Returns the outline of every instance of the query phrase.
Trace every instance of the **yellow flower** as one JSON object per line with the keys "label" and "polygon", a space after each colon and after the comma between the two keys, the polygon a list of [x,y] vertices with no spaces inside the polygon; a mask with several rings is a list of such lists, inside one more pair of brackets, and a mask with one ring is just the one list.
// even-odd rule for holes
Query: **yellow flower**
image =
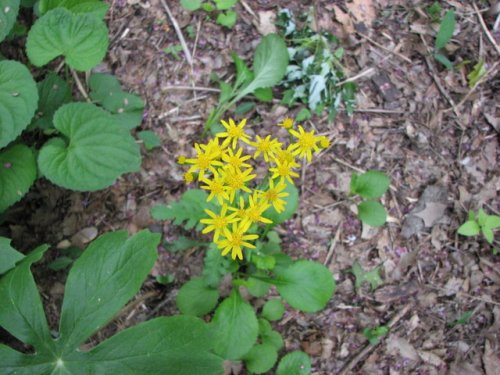
{"label": "yellow flower", "polygon": [[281,148],[277,149],[274,156],[275,161],[286,162],[288,163],[295,162],[295,157],[292,152],[291,149],[291,145],[285,150]]}
{"label": "yellow flower", "polygon": [[273,179],[269,179],[269,185],[268,189],[264,192],[262,197],[267,200],[267,202],[271,203],[275,210],[279,213],[283,212],[285,208],[286,201],[280,198],[288,197],[289,193],[283,191],[286,187],[286,183],[283,181],[278,182],[275,186]]}
{"label": "yellow flower", "polygon": [[234,207],[230,206],[228,208],[229,210],[235,212],[238,218],[242,221],[246,221],[247,213],[247,211],[245,205],[244,199],[243,197],[239,197],[239,203],[238,207]]}
{"label": "yellow flower", "polygon": [[246,210],[246,215],[245,219],[251,223],[255,223],[262,222],[268,224],[272,224],[272,221],[262,216],[262,214],[271,206],[264,200],[260,199],[259,194],[255,193],[249,197],[249,204]]}
{"label": "yellow flower", "polygon": [[253,158],[255,159],[262,153],[265,161],[268,162],[270,157],[273,157],[277,150],[281,149],[281,143],[276,139],[271,139],[271,135],[269,135],[265,138],[260,138],[257,134],[256,138],[256,142],[251,142],[250,145],[256,148],[255,154],[254,152]]}
{"label": "yellow flower", "polygon": [[216,160],[217,156],[217,152],[205,152],[199,144],[195,144],[195,149],[197,154],[196,158],[185,159],[185,163],[193,164],[187,172],[192,173],[199,171],[199,180],[204,177],[205,172],[208,168],[212,173],[216,173],[215,166],[223,166],[222,162]]}
{"label": "yellow flower", "polygon": [[325,136],[320,136],[319,139],[319,144],[320,148],[326,148],[330,146],[330,140]]}
{"label": "yellow flower", "polygon": [[282,182],[286,179],[293,184],[292,176],[294,178],[299,177],[298,173],[294,172],[293,168],[299,167],[299,164],[293,162],[289,162],[276,160],[276,167],[269,168],[269,171],[274,174],[270,177],[273,179],[280,177]]}
{"label": "yellow flower", "polygon": [[215,243],[219,238],[224,232],[227,228],[229,224],[234,223],[239,220],[236,216],[236,213],[233,213],[226,217],[227,209],[227,205],[222,205],[221,211],[219,215],[216,214],[209,209],[205,209],[205,212],[211,217],[209,218],[201,219],[200,222],[208,226],[203,229],[202,233],[206,234],[214,231],[213,239]]}
{"label": "yellow flower", "polygon": [[286,129],[290,129],[292,128],[294,123],[293,119],[286,117],[282,122],[277,125]]}
{"label": "yellow flower", "polygon": [[250,181],[256,177],[256,174],[251,174],[252,170],[251,168],[242,171],[229,165],[222,170],[222,175],[225,183],[228,187],[229,193],[229,201],[233,202],[235,195],[237,191],[242,190],[248,192],[252,192],[245,184]]}
{"label": "yellow flower", "polygon": [[312,151],[318,152],[319,148],[317,144],[320,140],[320,138],[314,135],[314,129],[310,132],[305,132],[302,126],[299,125],[299,132],[290,129],[290,133],[297,139],[297,142],[291,145],[291,149],[294,155],[298,155],[300,157],[306,157],[309,162],[311,161],[312,157]]}
{"label": "yellow flower", "polygon": [[200,180],[207,185],[202,185],[201,188],[210,191],[209,197],[206,199],[209,203],[213,198],[217,198],[220,205],[223,205],[224,200],[229,200],[228,187],[224,184],[224,180],[218,173],[214,173],[212,180],[204,177]]}
{"label": "yellow flower", "polygon": [[177,163],[181,165],[186,164],[186,157],[182,155],[180,156],[178,156],[177,161]]}
{"label": "yellow flower", "polygon": [[186,172],[185,174],[184,172],[183,178],[184,176],[184,180],[187,184],[191,184],[189,183],[193,182],[194,178],[192,173]]}
{"label": "yellow flower", "polygon": [[258,239],[258,235],[254,234],[246,234],[247,230],[249,229],[250,223],[243,223],[232,223],[232,227],[230,231],[227,227],[224,231],[225,238],[217,242],[218,247],[222,250],[222,255],[224,256],[231,252],[232,259],[237,259],[243,260],[242,247],[253,248],[256,246],[247,241]]}
{"label": "yellow flower", "polygon": [[222,156],[222,160],[233,167],[236,168],[240,169],[242,167],[250,168],[252,166],[249,164],[244,162],[249,159],[250,159],[250,155],[241,156],[243,151],[244,150],[240,147],[236,153],[231,149],[228,149]]}
{"label": "yellow flower", "polygon": [[225,147],[231,143],[233,149],[236,147],[238,140],[242,140],[243,142],[248,143],[251,137],[245,133],[243,128],[246,124],[247,119],[243,119],[237,126],[233,119],[229,119],[229,124],[223,120],[220,121],[226,130],[225,132],[221,132],[216,135],[219,138],[225,138],[223,142],[222,146]]}
{"label": "yellow flower", "polygon": [[219,139],[217,138],[213,138],[205,145],[200,145],[200,147],[208,154],[213,154],[215,159],[219,159],[222,155],[224,152],[225,146],[221,145],[219,145]]}

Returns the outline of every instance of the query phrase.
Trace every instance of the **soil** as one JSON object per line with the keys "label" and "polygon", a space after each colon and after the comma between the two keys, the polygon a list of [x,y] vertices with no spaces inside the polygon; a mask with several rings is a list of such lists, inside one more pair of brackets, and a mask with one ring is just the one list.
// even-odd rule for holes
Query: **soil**
{"label": "soil", "polygon": [[[123,176],[111,188],[93,193],[78,193],[59,189],[41,178],[25,199],[9,210],[0,229],[1,234],[13,239],[13,246],[25,252],[44,242],[55,246],[44,261],[48,263],[59,255],[57,248],[70,244],[83,246],[99,234],[125,228],[132,234],[145,227],[161,233],[167,241],[189,233],[168,222],[154,222],[148,212],[153,205],[175,200],[187,189],[182,179],[184,169],[175,162],[178,155],[189,155],[194,142],[199,142],[205,121],[218,99],[217,87],[209,78],[213,72],[226,81],[235,75],[230,55],[232,50],[250,61],[262,33],[273,29],[272,19],[280,8],[288,8],[297,15],[314,8],[316,29],[329,31],[341,39],[347,75],[358,84],[356,111],[350,117],[342,110],[334,121],[329,121],[326,113],[302,124],[332,139],[332,146],[304,168],[297,184],[301,192],[300,208],[295,216],[280,228],[284,250],[292,256],[317,260],[332,270],[338,289],[326,308],[318,314],[306,314],[288,308],[283,320],[273,325],[286,339],[283,353],[301,349],[311,356],[314,374],[496,374],[500,365],[500,258],[483,238],[458,236],[457,229],[467,218],[468,209],[484,208],[487,213],[499,215],[500,172],[498,168],[500,31],[493,29],[499,15],[489,11],[488,2],[473,2],[453,0],[441,2],[443,9],[455,8],[457,22],[454,36],[445,51],[456,68],[447,70],[431,56],[438,25],[425,12],[431,1],[378,0],[240,1],[236,7],[238,19],[233,29],[223,28],[201,10],[191,13],[181,8],[177,1],[145,0],[113,0],[107,18],[110,31],[110,50],[105,62],[95,70],[114,73],[128,90],[141,94],[147,104],[141,130],[153,130],[162,139],[162,147],[145,153],[141,172]],[[204,249],[171,254],[161,247],[158,262],[140,293],[107,328],[91,339],[90,346],[121,329],[156,316],[177,314],[174,297],[182,284],[201,271]],[[387,224],[377,229],[361,225],[347,196],[351,174],[371,169],[383,170],[391,177],[391,188],[382,201],[390,216]],[[55,328],[64,288],[65,271],[53,272],[42,265],[34,268],[51,325]],[[293,118],[302,107],[285,108],[277,101],[259,104],[247,117],[254,130],[271,128],[288,116]],[[356,261],[367,271],[380,266],[383,284],[372,290],[368,284],[356,289],[351,267]],[[191,67],[182,50],[177,57],[162,50],[181,43],[171,20],[178,22],[193,59]],[[468,85],[467,75],[478,61],[484,61],[488,73],[472,90]],[[363,334],[363,329],[386,325],[390,332],[372,346]],[[154,280],[156,275],[173,275],[174,282],[163,286]],[[226,374],[246,374],[245,370],[235,365]],[[171,9],[171,17],[167,14],[164,3]],[[469,311],[472,316],[459,321]]]}

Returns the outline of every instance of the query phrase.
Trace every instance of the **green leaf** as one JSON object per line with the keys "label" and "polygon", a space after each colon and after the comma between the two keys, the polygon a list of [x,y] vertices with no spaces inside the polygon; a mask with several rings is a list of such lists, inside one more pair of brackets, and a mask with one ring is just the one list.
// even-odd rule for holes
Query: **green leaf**
{"label": "green leaf", "polygon": [[129,239],[125,231],[119,231],[103,235],[91,243],[79,258],[75,262],[68,276],[65,288],[65,294],[61,312],[60,333],[64,352],[67,353],[77,348],[84,341],[111,319],[127,301],[135,295],[152,268],[157,256],[156,248],[160,240],[160,234],[153,234],[148,231],[141,231]]}
{"label": "green leaf", "polygon": [[298,207],[299,201],[299,194],[298,190],[295,185],[287,181],[286,182],[286,187],[283,191],[290,194],[282,199],[286,201],[286,203],[284,211],[280,213],[277,212],[273,206],[272,206],[266,210],[263,216],[269,219],[273,222],[273,225],[277,225],[282,223],[290,219],[295,213]]}
{"label": "green leaf", "polygon": [[275,350],[279,351],[284,345],[282,337],[279,332],[273,330],[269,330],[259,334],[262,344],[266,344],[271,345],[275,348]]}
{"label": "green leaf", "polygon": [[447,324],[450,327],[454,327],[457,325],[465,325],[473,315],[473,310],[469,311],[467,311],[462,314],[459,318],[452,322]]}
{"label": "green leaf", "polygon": [[216,20],[216,23],[223,26],[228,28],[232,28],[235,24],[237,19],[237,14],[235,11],[229,10],[228,11],[219,13]]}
{"label": "green leaf", "polygon": [[481,231],[483,235],[489,244],[493,244],[494,236],[494,234],[491,228],[483,226],[482,228],[481,226]]}
{"label": "green leaf", "polygon": [[233,92],[232,94],[233,88],[229,84],[223,81],[219,81],[220,92],[219,103],[225,103],[229,101],[232,96]]}
{"label": "green leaf", "polygon": [[143,141],[143,143],[145,147],[148,151],[152,150],[161,146],[161,140],[157,134],[155,132],[146,130],[147,131],[141,131],[137,133],[138,138]]}
{"label": "green leaf", "polygon": [[200,0],[180,0],[180,2],[181,6],[187,10],[192,11],[199,9],[201,6],[202,1]]}
{"label": "green leaf", "polygon": [[276,34],[269,34],[264,36],[256,49],[253,66],[254,74],[254,79],[246,86],[242,90],[238,95],[235,100],[236,101],[260,88],[267,87],[271,87],[280,82],[285,75],[288,64],[288,51],[284,40]]}
{"label": "green leaf", "polygon": [[484,77],[487,71],[484,60],[480,60],[474,67],[473,69],[467,76],[469,84],[469,88],[473,88],[477,83],[480,80]]}
{"label": "green leaf", "polygon": [[273,345],[267,344],[257,344],[245,355],[243,359],[245,363],[247,369],[252,373],[261,374],[270,370],[274,365],[277,359],[277,352]]}
{"label": "green leaf", "polygon": [[326,94],[326,81],[324,76],[320,75],[311,75],[310,78],[311,79],[309,87],[309,95],[308,99],[309,109],[315,112],[319,104],[323,102],[322,97],[322,93],[325,92]]}
{"label": "green leaf", "polygon": [[373,227],[376,227],[384,225],[387,219],[387,215],[385,210],[381,203],[374,201],[365,201],[358,205],[358,216],[361,221]]}
{"label": "green leaf", "polygon": [[206,285],[214,289],[218,287],[223,276],[230,273],[238,271],[239,263],[236,261],[234,261],[229,257],[222,256],[216,244],[211,243],[205,255],[204,262],[203,272],[202,274]]}
{"label": "green leaf", "polygon": [[156,220],[174,220],[174,224],[179,225],[183,224],[186,229],[196,228],[199,232],[204,226],[198,222],[201,219],[208,216],[203,209],[215,209],[215,204],[207,202],[208,194],[202,190],[198,189],[189,189],[184,193],[178,202],[173,202],[167,205],[156,205],[151,210],[152,217]]}
{"label": "green leaf", "polygon": [[440,53],[435,53],[434,56],[434,58],[449,70],[451,70],[453,69],[453,65],[451,61],[444,55]]}
{"label": "green leaf", "polygon": [[441,21],[440,28],[436,37],[436,41],[435,46],[437,50],[444,48],[446,44],[450,41],[453,35],[455,28],[455,14],[453,10],[449,10],[445,15]]}
{"label": "green leaf", "polygon": [[89,94],[92,100],[101,103],[105,101],[108,97],[113,95],[117,92],[123,92],[119,81],[114,75],[102,73],[93,73],[89,79],[89,86],[90,90]]}
{"label": "green leaf", "polygon": [[234,52],[232,52],[231,55],[232,58],[236,68],[236,81],[235,86],[238,87],[242,84],[246,84],[250,82],[254,77],[254,75],[251,71],[247,66],[241,57],[240,57]]}
{"label": "green leaf", "polygon": [[0,212],[2,212],[10,206],[21,199],[28,191],[36,179],[37,175],[36,161],[33,153],[29,147],[19,144],[0,151]]}
{"label": "green leaf", "polygon": [[99,64],[105,56],[108,46],[108,31],[104,22],[91,14],[81,13],[75,14],[63,8],[57,8],[48,12],[35,22],[28,35],[26,48],[28,57],[34,65],[39,67],[45,65],[60,55],[64,56],[67,64],[76,70],[87,71]]}
{"label": "green leaf", "polygon": [[238,0],[214,0],[217,9],[220,10],[226,10],[232,7],[236,4]]}
{"label": "green leaf", "polygon": [[254,95],[257,99],[263,102],[272,102],[273,96],[272,88],[268,87],[269,88],[260,88],[256,90],[255,89]]}
{"label": "green leaf", "polygon": [[24,258],[24,255],[16,250],[10,246],[11,240],[4,237],[0,237],[0,275],[1,275],[9,270],[14,267],[17,262]]}
{"label": "green leaf", "polygon": [[19,10],[20,0],[2,0],[0,3],[0,42],[4,40],[9,33],[16,21]]}
{"label": "green leaf", "polygon": [[356,280],[355,285],[356,288],[360,288],[365,281],[369,282],[372,290],[376,289],[383,284],[383,280],[381,279],[379,274],[380,266],[376,267],[370,271],[364,271],[359,263],[357,261],[352,265],[351,271],[354,275]]}
{"label": "green leaf", "polygon": [[311,118],[312,116],[311,112],[306,108],[304,106],[298,113],[295,119],[296,122],[302,122]]}
{"label": "green leaf", "polygon": [[258,298],[262,297],[267,294],[271,286],[270,284],[255,278],[251,277],[250,276],[245,285],[247,288],[250,294],[255,297]]}
{"label": "green leaf", "polygon": [[212,328],[214,335],[214,344],[215,352],[225,359],[236,360],[242,358],[254,345],[257,339],[258,331],[258,322],[253,308],[241,298],[240,294],[234,289],[230,296],[221,303],[216,310],[212,323]]}
{"label": "green leaf", "polygon": [[238,115],[242,115],[249,112],[255,108],[256,106],[257,105],[253,102],[243,102],[237,106],[234,111],[234,113]]}
{"label": "green leaf", "polygon": [[196,241],[184,236],[180,236],[179,238],[170,242],[166,242],[165,241],[164,246],[168,251],[173,253],[186,250],[197,247],[205,247],[209,245],[210,244],[206,242]]}
{"label": "green leaf", "polygon": [[311,372],[311,363],[308,355],[301,351],[295,351],[288,354],[284,356],[280,362],[276,371],[276,375],[309,375]]}
{"label": "green leaf", "polygon": [[52,127],[53,116],[57,109],[58,109],[63,105],[72,101],[72,97],[71,88],[68,83],[53,72],[49,72],[42,82],[37,83],[38,91],[40,100],[38,104],[37,115],[41,117],[34,122],[41,128],[47,127],[43,124],[48,124]]}
{"label": "green leaf", "polygon": [[278,291],[282,297],[287,302],[293,307],[305,312],[316,312],[322,310],[326,305],[332,296],[335,290],[335,283],[331,272],[324,266],[319,263],[305,260],[301,260],[293,263],[290,267],[282,269],[275,268],[276,278],[274,282]]}
{"label": "green leaf", "polygon": [[80,191],[95,191],[111,185],[122,173],[139,171],[141,159],[139,147],[127,130],[120,126],[109,113],[91,104],[85,103],[70,103],[61,107],[54,115],[54,127],[61,132],[61,137],[53,138],[46,143],[39,152],[38,163],[41,173],[54,183],[69,189]]}
{"label": "green leaf", "polygon": [[357,194],[364,198],[375,199],[380,197],[388,190],[390,183],[389,178],[382,172],[374,170],[370,170],[360,175],[353,174],[351,181],[350,189],[352,194]]}
{"label": "green leaf", "polygon": [[500,216],[494,215],[488,215],[485,221],[483,226],[492,229],[496,229],[500,227]]}
{"label": "green leaf", "polygon": [[[12,269],[0,279],[0,299],[2,302],[2,306],[0,310],[0,326],[7,330],[8,332],[19,340],[35,347],[37,352],[44,354],[50,353],[54,350],[54,346],[47,323],[39,294],[34,280],[30,270],[31,264],[40,260],[49,246],[43,245],[34,250],[28,255]],[[0,361],[0,373],[5,373],[1,371],[3,365]]]}
{"label": "green leaf", "polygon": [[38,94],[36,84],[29,70],[21,63],[14,61],[5,60],[0,62],[0,148],[2,148],[17,138],[30,122],[36,110],[38,101]]}
{"label": "green leaf", "polygon": [[484,225],[486,222],[488,215],[486,214],[482,208],[480,209],[479,210],[477,216],[477,222],[479,225],[480,226],[484,226]]}
{"label": "green leaf", "polygon": [[100,0],[40,0],[39,6],[40,14],[43,15],[49,11],[53,9],[62,7],[67,9],[75,13],[90,13],[101,19],[104,18],[106,13],[109,8],[108,4],[104,3]]}
{"label": "green leaf", "polygon": [[218,290],[211,288],[206,285],[203,277],[194,277],[182,286],[177,295],[176,300],[177,306],[182,313],[186,315],[202,316],[207,314],[213,310],[217,304],[219,297]]}
{"label": "green leaf", "polygon": [[201,9],[209,13],[214,11],[216,10],[215,6],[211,3],[210,2],[206,2],[201,4]]}
{"label": "green leaf", "polygon": [[371,345],[377,345],[380,340],[383,336],[384,336],[389,332],[389,328],[386,326],[378,326],[380,327],[372,328],[368,328],[368,327],[363,330],[363,334],[369,341]]}
{"label": "green leaf", "polygon": [[285,312],[285,308],[283,304],[280,300],[275,298],[276,299],[271,299],[266,302],[263,307],[262,312],[262,316],[267,319],[271,321],[280,320]]}
{"label": "green leaf", "polygon": [[479,234],[480,232],[480,227],[476,221],[467,221],[459,227],[457,233],[464,236],[474,236]]}
{"label": "green leaf", "polygon": [[222,373],[222,359],[208,352],[213,346],[210,332],[206,324],[201,320],[194,317],[179,316],[175,317],[160,317],[125,330],[100,344],[89,352],[87,362],[94,364],[88,373],[99,374],[107,374],[190,375],[198,374],[209,375],[214,375]]}

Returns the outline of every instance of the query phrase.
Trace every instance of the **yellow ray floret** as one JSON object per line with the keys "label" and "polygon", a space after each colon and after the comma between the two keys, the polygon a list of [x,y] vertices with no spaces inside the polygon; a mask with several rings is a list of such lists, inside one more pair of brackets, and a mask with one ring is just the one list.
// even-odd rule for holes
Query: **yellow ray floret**
{"label": "yellow ray floret", "polygon": [[256,137],[256,141],[250,143],[256,150],[252,158],[256,159],[261,153],[263,156],[265,161],[268,162],[270,158],[274,157],[277,151],[281,149],[281,143],[276,139],[272,139],[270,134],[265,139],[257,135]]}
{"label": "yellow ray floret", "polygon": [[204,177],[200,180],[207,185],[201,185],[201,188],[209,191],[210,193],[207,199],[208,203],[215,197],[221,206],[225,201],[229,200],[228,187],[224,184],[224,180],[222,176],[216,171],[211,179]]}
{"label": "yellow ray floret", "polygon": [[299,164],[295,162],[289,162],[276,160],[276,166],[268,169],[272,174],[271,179],[279,178],[283,182],[285,179],[293,184],[292,178],[296,178],[299,177],[298,173],[294,172],[293,169],[299,167]]}
{"label": "yellow ray floret", "polygon": [[286,184],[284,181],[279,181],[275,186],[274,180],[269,178],[269,186],[267,190],[263,192],[262,198],[272,205],[277,212],[280,213],[284,211],[286,203],[282,198],[288,197],[289,193],[285,192]]}
{"label": "yellow ray floret", "polygon": [[232,260],[237,258],[241,260],[243,259],[242,248],[255,248],[255,245],[247,241],[257,240],[258,236],[257,234],[246,234],[250,226],[250,223],[234,222],[230,231],[227,227],[224,231],[224,238],[216,243],[223,253],[220,253],[224,256],[231,252]]}
{"label": "yellow ray floret", "polygon": [[185,159],[185,163],[192,165],[187,172],[192,173],[198,172],[200,181],[204,176],[206,171],[208,170],[215,174],[216,170],[215,167],[224,165],[220,160],[216,160],[218,155],[216,151],[203,149],[200,144],[195,144],[196,156],[195,158]]}
{"label": "yellow ray floret", "polygon": [[251,192],[250,188],[246,186],[246,183],[254,179],[256,176],[255,174],[251,174],[253,169],[249,168],[243,171],[237,168],[228,165],[223,169],[221,169],[221,173],[223,177],[225,183],[228,188],[229,196],[229,201],[233,202],[236,192],[241,191]]}
{"label": "yellow ray floret", "polygon": [[208,226],[203,229],[202,233],[206,234],[214,231],[213,240],[215,243],[224,232],[230,224],[234,223],[239,220],[236,216],[236,213],[233,213],[227,216],[227,205],[223,205],[220,214],[218,215],[206,208],[205,211],[210,218],[201,219],[200,222]]}
{"label": "yellow ray floret", "polygon": [[246,210],[246,216],[244,220],[249,221],[251,224],[261,222],[267,224],[272,224],[272,221],[262,216],[265,211],[271,206],[267,201],[262,199],[260,192],[253,192],[255,193],[249,197],[249,202],[248,207]]}
{"label": "yellow ray floret", "polygon": [[246,155],[242,156],[243,150],[242,148],[239,148],[236,153],[231,149],[227,149],[225,153],[222,154],[222,160],[233,167],[239,169],[243,167],[248,168],[252,167],[251,166],[251,165],[247,163],[244,162],[250,159],[250,155]]}

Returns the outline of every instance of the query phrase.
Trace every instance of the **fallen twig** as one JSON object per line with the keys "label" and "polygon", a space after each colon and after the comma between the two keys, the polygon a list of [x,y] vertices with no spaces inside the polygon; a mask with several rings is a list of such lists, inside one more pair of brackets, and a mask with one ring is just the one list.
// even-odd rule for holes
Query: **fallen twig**
{"label": "fallen twig", "polygon": [[89,102],[91,101],[86,91],[77,74],[75,70],[73,69],[71,69],[71,73],[73,77],[74,78],[78,89],[84,98]]}
{"label": "fallen twig", "polygon": [[340,222],[338,225],[338,227],[336,233],[329,248],[327,256],[324,262],[324,265],[327,266],[330,262],[333,256],[333,252],[338,241],[340,236],[341,224]]}
{"label": "fallen twig", "polygon": [[173,90],[177,90],[196,91],[217,92],[220,92],[220,89],[212,88],[208,87],[188,86],[167,86],[162,88],[163,91]]}
{"label": "fallen twig", "polygon": [[491,44],[492,44],[498,54],[500,55],[500,48],[493,37],[488,29],[480,12],[474,1],[472,4],[473,6],[482,28]]}
{"label": "fallen twig", "polygon": [[193,68],[193,61],[190,50],[189,49],[186,43],[185,39],[177,21],[173,15],[170,9],[166,3],[165,0],[161,0],[161,2],[169,17],[171,21],[176,32],[180,42],[189,65]]}

